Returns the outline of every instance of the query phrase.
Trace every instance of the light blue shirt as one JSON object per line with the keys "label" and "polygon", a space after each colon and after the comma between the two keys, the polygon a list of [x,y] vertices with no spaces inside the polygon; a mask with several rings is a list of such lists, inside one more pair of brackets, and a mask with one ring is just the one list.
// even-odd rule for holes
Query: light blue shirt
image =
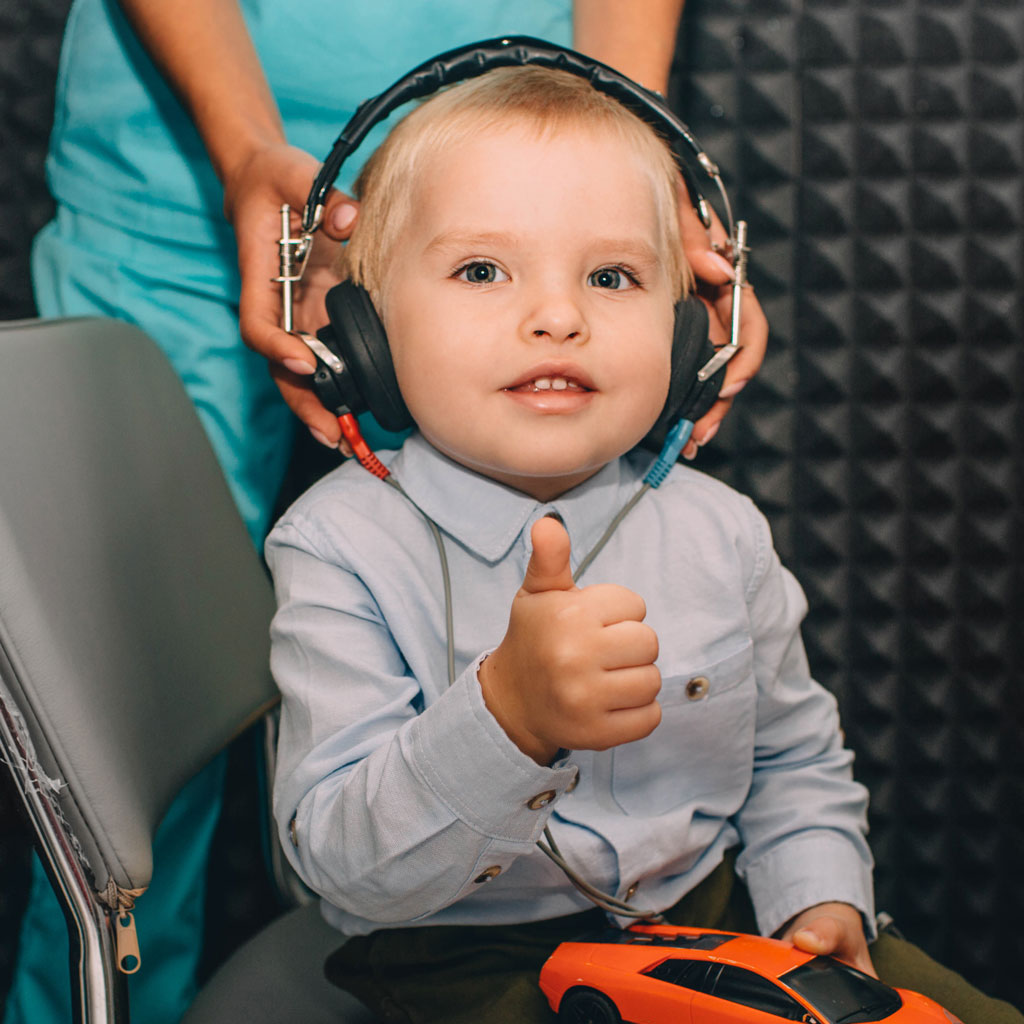
{"label": "light blue shirt", "polygon": [[283,844],[301,877],[324,898],[324,916],[347,935],[400,925],[525,922],[578,912],[591,906],[534,845],[548,822],[564,857],[586,880],[604,890],[641,908],[667,909],[710,873],[730,847],[742,847],[736,867],[750,889],[761,930],[770,935],[797,912],[829,899],[860,908],[870,932],[873,910],[865,789],[851,780],[851,754],[842,747],[835,700],[810,677],[798,628],[806,609],[802,591],[774,554],[766,521],[748,499],[693,469],[677,465],[663,485],[641,498],[579,583],[616,582],[642,595],[660,642],[662,724],[648,737],[604,752],[574,751],[551,767],[539,766],[512,743],[485,707],[476,675],[481,658],[500,642],[530,555],[530,528],[552,511],[562,517],[572,542],[574,569],[640,485],[651,456],[624,456],[557,500],[544,504],[451,462],[414,434],[400,451],[382,456],[411,498],[439,525],[444,537],[453,586],[457,680],[448,687],[442,578],[437,551],[423,516],[407,499],[351,462],[319,482],[288,511],[266,542],[280,606],[272,625],[272,668],[284,696],[274,803]]}

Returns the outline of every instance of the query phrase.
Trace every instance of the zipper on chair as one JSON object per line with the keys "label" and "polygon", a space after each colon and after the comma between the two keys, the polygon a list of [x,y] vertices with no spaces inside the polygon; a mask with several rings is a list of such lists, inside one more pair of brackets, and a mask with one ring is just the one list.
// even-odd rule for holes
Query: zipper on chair
{"label": "zipper on chair", "polygon": [[118,967],[123,974],[133,974],[139,970],[141,962],[138,939],[133,914],[127,910],[123,910],[114,914],[116,952]]}
{"label": "zipper on chair", "polygon": [[98,895],[100,899],[109,909],[113,922],[117,964],[120,971],[125,974],[135,974],[141,966],[141,956],[133,911],[136,900],[146,889],[123,889],[117,886],[113,879],[109,878],[106,890]]}

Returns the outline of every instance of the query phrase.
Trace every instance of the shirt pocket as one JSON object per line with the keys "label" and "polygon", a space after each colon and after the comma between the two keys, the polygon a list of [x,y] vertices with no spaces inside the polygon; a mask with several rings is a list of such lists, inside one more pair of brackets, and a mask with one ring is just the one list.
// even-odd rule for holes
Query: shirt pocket
{"label": "shirt pocket", "polygon": [[723,800],[696,807],[705,796],[733,794],[738,807],[748,790],[752,774],[756,712],[756,686],[753,674],[752,648],[750,644],[714,663],[664,670],[660,701],[663,717],[657,729],[646,738],[614,748],[612,752],[611,788],[614,801],[625,814],[657,817],[689,804],[706,813],[731,813]]}

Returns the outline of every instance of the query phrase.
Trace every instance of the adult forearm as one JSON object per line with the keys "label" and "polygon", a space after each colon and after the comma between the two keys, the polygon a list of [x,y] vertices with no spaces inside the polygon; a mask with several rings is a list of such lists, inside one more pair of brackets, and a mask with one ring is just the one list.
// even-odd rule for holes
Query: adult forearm
{"label": "adult forearm", "polygon": [[684,0],[573,0],[574,48],[612,66],[649,88],[666,94],[670,69],[675,49],[678,26]]}
{"label": "adult forearm", "polygon": [[173,5],[161,0],[120,0],[121,5],[151,57],[181,100],[197,128],[219,178],[223,181],[257,148],[284,141],[284,131],[276,105],[248,31],[237,0],[177,0]]}

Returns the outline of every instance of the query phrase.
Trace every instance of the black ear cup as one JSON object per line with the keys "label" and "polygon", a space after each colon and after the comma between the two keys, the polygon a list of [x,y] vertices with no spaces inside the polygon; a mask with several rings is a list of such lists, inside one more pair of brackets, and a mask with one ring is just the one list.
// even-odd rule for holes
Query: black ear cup
{"label": "black ear cup", "polygon": [[369,411],[384,430],[399,432],[413,426],[413,422],[400,391],[383,325],[366,289],[344,280],[328,292],[325,301],[329,322],[316,335],[341,362],[343,370],[329,366],[319,358],[313,385],[325,406],[337,412],[340,403],[353,413]]}
{"label": "black ear cup", "polygon": [[695,422],[714,404],[725,373],[725,366],[705,381],[699,381],[697,375],[702,366],[716,353],[709,339],[707,307],[695,296],[690,295],[676,304],[670,384],[665,405],[657,421],[641,443],[650,450],[660,451],[669,430],[683,417]]}

